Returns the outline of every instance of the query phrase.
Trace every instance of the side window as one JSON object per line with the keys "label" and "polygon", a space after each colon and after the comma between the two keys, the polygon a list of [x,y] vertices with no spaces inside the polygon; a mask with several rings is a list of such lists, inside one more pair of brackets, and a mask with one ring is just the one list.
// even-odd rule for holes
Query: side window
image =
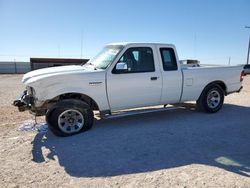
{"label": "side window", "polygon": [[130,48],[126,50],[126,51],[122,56],[116,65],[120,63],[125,64],[127,69],[126,70],[121,72],[115,70],[117,66],[114,68],[113,73],[131,73],[150,72],[154,72],[155,70],[154,63],[153,52],[151,48],[147,47],[133,47],[135,48]]}
{"label": "side window", "polygon": [[175,54],[173,49],[171,48],[160,48],[160,50],[163,66],[164,71],[170,71],[177,70],[177,64]]}

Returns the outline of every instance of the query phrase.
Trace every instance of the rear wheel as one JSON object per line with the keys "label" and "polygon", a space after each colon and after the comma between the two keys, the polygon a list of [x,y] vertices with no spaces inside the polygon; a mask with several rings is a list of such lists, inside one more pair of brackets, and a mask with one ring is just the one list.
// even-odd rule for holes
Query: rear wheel
{"label": "rear wheel", "polygon": [[50,129],[55,135],[60,136],[68,136],[72,135],[88,130],[92,127],[93,123],[93,113],[88,104],[82,101],[74,99],[69,99],[61,101],[60,102],[56,104],[50,109],[46,115],[46,120],[48,124]]}
{"label": "rear wheel", "polygon": [[203,91],[197,102],[197,105],[198,109],[205,112],[214,113],[220,110],[223,105],[224,99],[224,92],[220,86],[215,84],[213,85],[207,86]]}

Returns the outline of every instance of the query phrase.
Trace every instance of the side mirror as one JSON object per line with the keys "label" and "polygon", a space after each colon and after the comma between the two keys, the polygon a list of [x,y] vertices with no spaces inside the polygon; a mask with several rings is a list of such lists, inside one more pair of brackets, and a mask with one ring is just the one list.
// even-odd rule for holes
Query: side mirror
{"label": "side mirror", "polygon": [[125,73],[129,70],[128,69],[127,63],[123,62],[118,62],[115,67],[115,73],[119,74],[120,73]]}

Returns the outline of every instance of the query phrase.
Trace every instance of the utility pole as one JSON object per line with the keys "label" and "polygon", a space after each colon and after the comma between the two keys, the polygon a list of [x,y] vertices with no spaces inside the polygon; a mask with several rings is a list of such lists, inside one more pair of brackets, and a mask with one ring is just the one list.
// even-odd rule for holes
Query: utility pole
{"label": "utility pole", "polygon": [[81,54],[80,58],[82,59],[83,51],[83,29],[81,32]]}
{"label": "utility pole", "polygon": [[196,60],[196,49],[197,37],[195,32],[194,37],[194,57]]}
{"label": "utility pole", "polygon": [[61,48],[59,43],[58,45],[58,57],[62,56],[61,55]]}
{"label": "utility pole", "polygon": [[[248,47],[247,60],[247,64],[249,64],[249,60],[250,46],[250,34],[249,36],[249,40]],[[245,26],[245,28],[250,29],[250,26]]]}

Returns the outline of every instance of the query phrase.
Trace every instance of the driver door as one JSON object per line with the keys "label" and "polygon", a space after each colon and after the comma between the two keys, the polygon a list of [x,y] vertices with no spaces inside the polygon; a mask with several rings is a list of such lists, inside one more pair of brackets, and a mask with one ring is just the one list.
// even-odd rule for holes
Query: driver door
{"label": "driver door", "polygon": [[147,106],[159,104],[161,95],[162,83],[161,74],[156,62],[152,48],[148,47],[133,47],[127,49],[124,53],[111,71],[107,75],[107,92],[111,111],[118,110]]}

